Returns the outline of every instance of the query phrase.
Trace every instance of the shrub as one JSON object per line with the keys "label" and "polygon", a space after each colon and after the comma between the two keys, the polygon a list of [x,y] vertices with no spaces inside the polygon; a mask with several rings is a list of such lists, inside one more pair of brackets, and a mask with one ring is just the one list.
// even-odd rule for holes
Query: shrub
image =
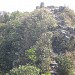
{"label": "shrub", "polygon": [[14,68],[10,71],[9,75],[39,75],[40,69],[37,68],[33,66],[27,65],[23,66],[19,66],[18,68]]}

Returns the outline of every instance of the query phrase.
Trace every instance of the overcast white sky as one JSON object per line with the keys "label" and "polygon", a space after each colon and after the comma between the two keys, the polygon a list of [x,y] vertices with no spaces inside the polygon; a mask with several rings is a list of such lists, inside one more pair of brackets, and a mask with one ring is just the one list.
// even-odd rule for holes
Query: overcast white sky
{"label": "overcast white sky", "polygon": [[57,6],[64,5],[68,6],[75,11],[75,0],[0,0],[0,11],[6,11],[10,12],[19,10],[20,11],[33,11],[36,7],[36,6],[40,4],[40,2],[44,2],[45,6],[49,5],[53,5]]}

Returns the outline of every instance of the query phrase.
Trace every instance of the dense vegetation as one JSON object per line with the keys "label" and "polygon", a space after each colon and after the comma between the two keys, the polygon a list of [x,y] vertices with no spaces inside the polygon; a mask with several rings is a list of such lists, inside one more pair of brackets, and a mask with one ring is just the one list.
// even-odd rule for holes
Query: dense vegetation
{"label": "dense vegetation", "polygon": [[57,74],[60,75],[73,75],[75,56],[75,27],[74,29],[75,23],[75,13],[67,7],[59,7],[59,9],[56,9],[52,11],[51,12],[50,8],[45,8],[43,3],[41,3],[39,7],[33,11],[29,13],[30,12],[24,12],[24,13],[17,11],[10,13],[8,13],[4,11],[0,13],[0,71],[1,75],[51,75],[50,71],[51,71],[50,63],[54,60],[58,63],[58,67],[56,69]]}

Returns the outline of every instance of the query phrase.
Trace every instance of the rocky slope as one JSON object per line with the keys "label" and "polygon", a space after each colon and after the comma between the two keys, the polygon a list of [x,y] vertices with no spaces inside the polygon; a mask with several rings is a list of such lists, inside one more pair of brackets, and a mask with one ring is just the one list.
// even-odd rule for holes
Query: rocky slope
{"label": "rocky slope", "polygon": [[75,50],[75,15],[74,11],[68,8],[69,7],[61,6],[58,7],[54,6],[47,6],[46,8],[43,3],[40,4],[40,8],[39,6],[35,8],[37,9],[44,8],[48,9],[55,19],[56,19],[58,26],[52,31],[54,35],[53,36],[53,40],[52,44],[54,52],[60,53],[61,52],[65,52],[67,50]]}

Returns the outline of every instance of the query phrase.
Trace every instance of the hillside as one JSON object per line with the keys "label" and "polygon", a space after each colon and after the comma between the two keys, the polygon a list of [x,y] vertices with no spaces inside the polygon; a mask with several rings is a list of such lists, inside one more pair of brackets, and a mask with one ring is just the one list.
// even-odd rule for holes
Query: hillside
{"label": "hillside", "polygon": [[21,12],[17,11],[10,13],[4,11],[0,12],[0,69],[1,75],[37,75],[50,75],[52,72],[52,67],[49,65],[53,63],[52,61],[55,61],[58,65],[55,70],[55,73],[59,75],[74,75],[73,72],[73,71],[75,68],[75,15],[74,11],[73,11],[67,7],[63,6],[55,7],[57,6],[49,6],[45,7],[43,2],[39,5],[41,6],[37,6],[35,10],[31,12]]}

